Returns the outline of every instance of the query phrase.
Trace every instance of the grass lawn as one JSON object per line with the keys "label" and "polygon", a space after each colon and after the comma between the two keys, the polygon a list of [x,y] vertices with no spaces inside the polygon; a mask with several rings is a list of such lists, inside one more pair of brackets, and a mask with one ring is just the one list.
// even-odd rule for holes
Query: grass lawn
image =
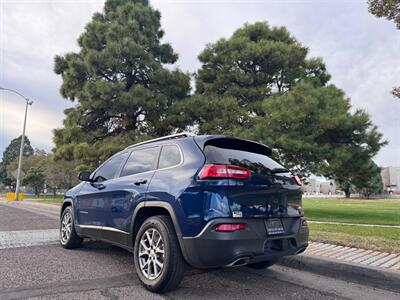
{"label": "grass lawn", "polygon": [[321,224],[317,224],[309,224],[310,230],[310,240],[315,241],[335,244],[340,245],[392,253],[400,253],[400,228],[394,228],[364,227],[353,225],[341,225]]}
{"label": "grass lawn", "polygon": [[47,198],[45,199],[38,199],[37,201],[41,203],[50,204],[52,204],[61,205],[61,204],[63,200],[64,199],[52,198]]}
{"label": "grass lawn", "polygon": [[303,201],[303,205],[306,217],[310,220],[315,221],[324,221],[350,223],[369,224],[392,225],[400,225],[400,200],[391,199],[373,200],[339,199],[317,199],[305,198]]}
{"label": "grass lawn", "polygon": [[[375,200],[345,199],[314,199],[302,199],[306,217],[312,221],[322,221],[361,224],[394,225],[400,225],[400,200],[389,199]],[[352,225],[322,224],[310,223],[310,239],[314,241],[330,243],[340,245],[394,253],[400,253],[400,228],[392,228],[367,227]]]}
{"label": "grass lawn", "polygon": [[50,204],[54,204],[61,205],[62,201],[63,203],[64,196],[62,195],[55,195],[57,196],[49,195],[44,195],[46,196],[40,195],[39,197],[33,196],[30,197],[28,196],[27,195],[26,200],[33,200],[41,203]]}

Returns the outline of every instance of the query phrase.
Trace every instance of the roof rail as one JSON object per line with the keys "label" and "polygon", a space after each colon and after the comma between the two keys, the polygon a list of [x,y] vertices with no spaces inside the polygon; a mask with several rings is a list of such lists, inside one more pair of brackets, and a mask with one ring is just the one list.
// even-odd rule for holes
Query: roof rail
{"label": "roof rail", "polygon": [[195,136],[196,135],[189,132],[181,132],[183,133],[179,133],[162,137],[149,140],[141,142],[128,146],[127,149],[141,145],[158,141],[160,141],[185,137]]}

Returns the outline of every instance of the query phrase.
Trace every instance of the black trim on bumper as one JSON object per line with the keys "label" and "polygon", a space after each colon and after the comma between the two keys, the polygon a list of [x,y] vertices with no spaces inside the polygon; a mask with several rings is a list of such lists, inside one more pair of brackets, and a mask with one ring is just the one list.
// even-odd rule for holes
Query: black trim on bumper
{"label": "black trim on bumper", "polygon": [[[185,258],[190,265],[197,268],[213,268],[229,266],[237,260],[244,257],[248,263],[252,263],[270,260],[284,256],[291,255],[304,251],[308,245],[308,227],[301,227],[300,222],[301,218],[291,218],[283,219],[284,226],[286,233],[282,235],[268,236],[266,232],[265,219],[248,219],[228,218],[214,219],[207,224],[200,234],[194,237],[182,237],[182,250]],[[246,223],[246,229],[242,231],[228,232],[218,232],[214,230],[215,226],[220,223]]]}

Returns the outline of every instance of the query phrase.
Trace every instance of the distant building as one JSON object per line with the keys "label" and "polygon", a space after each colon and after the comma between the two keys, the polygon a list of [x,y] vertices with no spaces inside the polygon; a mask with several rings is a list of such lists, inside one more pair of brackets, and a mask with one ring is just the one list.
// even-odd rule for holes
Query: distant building
{"label": "distant building", "polygon": [[303,191],[308,194],[319,194],[320,192],[320,181],[316,180],[318,179],[311,178],[313,179],[308,179],[308,182],[303,185]]}
{"label": "distant building", "polygon": [[320,191],[322,194],[329,195],[334,195],[336,192],[336,185],[333,180],[328,181],[322,182],[320,184]]}
{"label": "distant building", "polygon": [[307,182],[303,185],[303,190],[305,194],[314,195],[335,195],[337,192],[337,187],[334,181],[333,180],[323,181],[313,178],[309,178]]}
{"label": "distant building", "polygon": [[387,193],[400,194],[400,167],[386,167],[381,169],[381,174],[385,193]]}

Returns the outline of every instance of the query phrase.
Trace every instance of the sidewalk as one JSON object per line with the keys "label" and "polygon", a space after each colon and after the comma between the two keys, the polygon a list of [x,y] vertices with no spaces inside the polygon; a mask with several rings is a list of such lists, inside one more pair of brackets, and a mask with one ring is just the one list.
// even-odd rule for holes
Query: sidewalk
{"label": "sidewalk", "polygon": [[356,264],[373,267],[388,269],[400,272],[400,254],[391,254],[383,252],[348,247],[322,243],[314,242],[310,242],[309,246],[303,255],[312,257],[315,256],[320,256],[330,258],[335,260],[339,262],[350,262]]}

